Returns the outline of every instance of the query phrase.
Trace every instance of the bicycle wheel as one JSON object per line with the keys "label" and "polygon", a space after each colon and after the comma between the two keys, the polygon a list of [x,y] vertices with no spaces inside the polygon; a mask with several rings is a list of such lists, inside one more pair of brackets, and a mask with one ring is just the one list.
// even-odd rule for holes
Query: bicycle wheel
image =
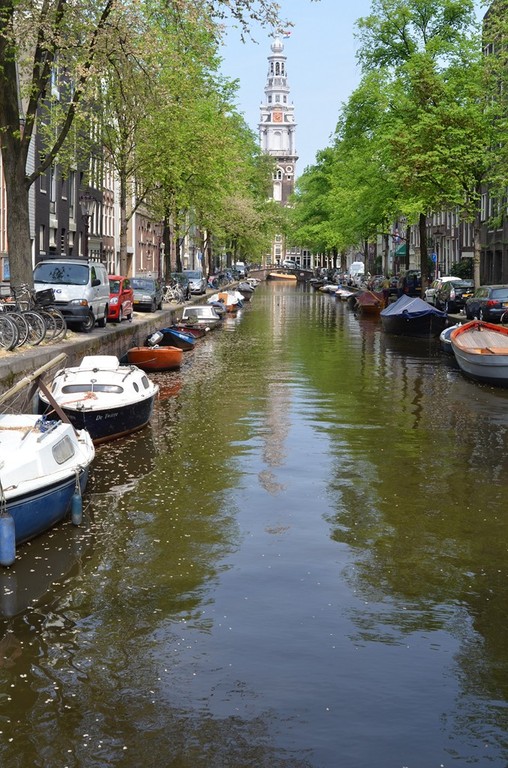
{"label": "bicycle wheel", "polygon": [[47,310],[52,317],[55,323],[55,333],[52,340],[64,340],[67,332],[67,324],[65,318],[61,312],[62,311],[52,307]]}
{"label": "bicycle wheel", "polygon": [[18,337],[17,346],[21,346],[26,343],[29,335],[29,329],[28,324],[25,319],[22,313],[17,311],[8,310],[8,317],[14,322],[17,327],[18,331]]}
{"label": "bicycle wheel", "polygon": [[18,329],[15,323],[6,315],[0,315],[0,346],[7,350],[12,350],[17,344],[19,337]]}
{"label": "bicycle wheel", "polygon": [[37,345],[41,343],[45,337],[46,331],[46,325],[44,320],[38,312],[32,311],[25,311],[23,314],[29,325],[29,333],[28,342],[33,345]]}
{"label": "bicycle wheel", "polygon": [[51,313],[44,309],[37,309],[36,311],[38,315],[40,315],[44,321],[46,327],[45,336],[45,340],[50,341],[54,340],[56,332],[56,323]]}

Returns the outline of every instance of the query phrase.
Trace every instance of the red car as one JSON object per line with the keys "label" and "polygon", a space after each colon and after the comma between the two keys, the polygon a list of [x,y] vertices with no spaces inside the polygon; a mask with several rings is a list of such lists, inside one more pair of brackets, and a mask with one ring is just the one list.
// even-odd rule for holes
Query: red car
{"label": "red car", "polygon": [[119,323],[124,319],[131,320],[133,312],[133,291],[130,279],[123,276],[109,275],[110,291],[110,297],[108,317],[108,321],[118,322]]}

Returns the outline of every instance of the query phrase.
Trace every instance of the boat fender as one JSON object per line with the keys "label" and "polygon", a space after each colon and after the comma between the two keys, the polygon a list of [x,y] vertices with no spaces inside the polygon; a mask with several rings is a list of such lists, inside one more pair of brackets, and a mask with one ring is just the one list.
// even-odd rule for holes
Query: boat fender
{"label": "boat fender", "polygon": [[79,470],[76,470],[76,477],[75,490],[72,497],[71,504],[71,517],[73,525],[79,526],[82,522],[83,512],[83,508],[81,490],[79,479]]}
{"label": "boat fender", "polygon": [[14,563],[16,555],[15,530],[15,523],[11,514],[7,511],[0,512],[0,565],[5,566],[9,566]]}

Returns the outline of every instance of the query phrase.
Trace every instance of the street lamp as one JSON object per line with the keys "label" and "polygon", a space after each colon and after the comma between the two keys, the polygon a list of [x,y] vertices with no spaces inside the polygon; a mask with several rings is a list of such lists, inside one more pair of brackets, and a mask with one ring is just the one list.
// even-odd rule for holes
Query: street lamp
{"label": "street lamp", "polygon": [[84,254],[84,258],[88,261],[89,249],[89,222],[94,213],[97,201],[95,197],[87,193],[81,196],[79,201],[82,215],[85,226],[83,250]]}

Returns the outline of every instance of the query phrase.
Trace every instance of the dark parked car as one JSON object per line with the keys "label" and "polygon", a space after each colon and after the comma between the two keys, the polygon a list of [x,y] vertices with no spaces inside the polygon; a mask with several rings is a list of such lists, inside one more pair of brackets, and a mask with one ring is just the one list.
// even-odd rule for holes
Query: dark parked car
{"label": "dark parked car", "polygon": [[400,275],[398,281],[398,295],[420,296],[421,290],[421,271],[409,270],[408,271]]}
{"label": "dark parked car", "polygon": [[479,287],[471,298],[466,301],[465,311],[467,319],[472,319],[476,318],[492,322],[499,322],[503,314],[508,312],[508,285],[485,285]]}
{"label": "dark parked car", "polygon": [[187,274],[183,272],[176,272],[170,274],[170,284],[173,285],[177,284],[180,288],[182,292],[185,302],[191,298],[191,286],[189,278]]}
{"label": "dark parked car", "polygon": [[133,298],[134,310],[142,310],[154,312],[158,309],[162,309],[163,295],[163,288],[162,284],[158,279],[153,277],[144,276],[142,277],[135,277],[131,279],[131,285],[134,291]]}
{"label": "dark parked car", "polygon": [[473,280],[458,279],[448,281],[439,285],[434,295],[434,303],[437,308],[448,313],[456,313],[465,308],[466,300],[473,296],[475,289]]}

